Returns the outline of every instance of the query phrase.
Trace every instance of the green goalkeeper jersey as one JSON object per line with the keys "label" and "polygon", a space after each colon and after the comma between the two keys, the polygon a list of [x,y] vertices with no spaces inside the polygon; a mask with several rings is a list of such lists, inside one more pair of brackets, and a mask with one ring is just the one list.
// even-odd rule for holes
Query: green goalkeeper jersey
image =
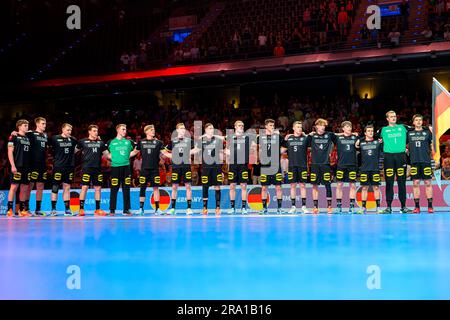
{"label": "green goalkeeper jersey", "polygon": [[131,140],[125,139],[118,139],[116,138],[109,141],[107,145],[108,145],[108,149],[111,154],[112,167],[117,167],[130,165],[130,161],[129,158],[131,153],[135,147],[135,143]]}
{"label": "green goalkeeper jersey", "polygon": [[386,126],[382,128],[381,133],[381,137],[383,141],[383,151],[386,153],[403,153],[406,151],[407,131],[406,127],[403,125],[397,124],[394,126]]}

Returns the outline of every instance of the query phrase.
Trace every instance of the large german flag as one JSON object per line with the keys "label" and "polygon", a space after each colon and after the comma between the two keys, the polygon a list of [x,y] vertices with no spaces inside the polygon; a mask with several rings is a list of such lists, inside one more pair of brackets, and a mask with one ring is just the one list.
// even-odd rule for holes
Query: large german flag
{"label": "large german flag", "polygon": [[432,108],[432,124],[433,128],[434,148],[435,152],[434,159],[437,164],[440,160],[440,149],[439,151],[440,144],[439,140],[442,135],[450,128],[450,93],[433,77],[433,85],[432,89],[433,93]]}

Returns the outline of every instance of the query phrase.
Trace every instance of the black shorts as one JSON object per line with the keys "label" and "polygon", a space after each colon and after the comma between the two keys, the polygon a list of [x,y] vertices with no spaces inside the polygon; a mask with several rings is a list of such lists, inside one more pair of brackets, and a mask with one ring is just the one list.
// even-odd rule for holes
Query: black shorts
{"label": "black shorts", "polygon": [[21,167],[16,167],[17,171],[14,175],[11,171],[10,176],[10,183],[13,184],[29,184],[29,168]]}
{"label": "black shorts", "polygon": [[358,171],[356,167],[338,167],[336,171],[336,180],[339,182],[349,182],[353,183],[356,182],[357,176],[357,171]]}
{"label": "black shorts", "polygon": [[130,186],[131,184],[131,174],[130,165],[125,165],[127,166],[111,167],[111,174],[110,178],[111,182],[111,188],[118,187],[122,184],[123,187],[123,185]]}
{"label": "black shorts", "polygon": [[289,183],[306,183],[308,180],[308,172],[307,167],[289,167],[288,170],[288,177]]}
{"label": "black shorts", "polygon": [[417,163],[415,164],[411,164],[411,166],[410,175],[412,180],[427,180],[432,179],[432,175],[433,171],[431,165],[431,163]]}
{"label": "black shorts", "polygon": [[58,168],[55,167],[53,171],[53,184],[56,184],[65,183],[69,184],[73,182],[74,174],[74,168],[72,167]]}
{"label": "black shorts", "polygon": [[331,173],[331,166],[328,164],[312,164],[311,167],[310,180],[313,185],[327,184],[331,183],[332,176]]}
{"label": "black shorts", "polygon": [[94,186],[101,186],[103,182],[103,175],[101,171],[101,168],[86,168],[82,170],[81,181],[81,185],[85,185],[90,186],[92,182],[93,187]]}
{"label": "black shorts", "polygon": [[39,182],[43,183],[47,181],[48,177],[47,172],[47,168],[44,166],[40,167],[35,167],[31,168],[29,174],[29,178],[30,182]]}
{"label": "black shorts", "polygon": [[147,186],[149,183],[151,187],[159,187],[160,185],[161,180],[160,175],[159,168],[143,168],[140,173],[139,182],[141,186]]}
{"label": "black shorts", "polygon": [[397,179],[401,179],[406,180],[406,153],[384,153],[384,164],[385,180],[394,180],[396,174]]}
{"label": "black shorts", "polygon": [[265,167],[261,167],[261,172],[260,179],[261,185],[265,186],[270,185],[281,185],[283,182],[283,175],[281,172],[281,168],[279,167],[277,172],[274,174],[265,174],[264,172],[266,168]]}
{"label": "black shorts", "polygon": [[228,179],[229,183],[240,183],[238,184],[245,183],[249,183],[249,170],[247,165],[243,164],[234,164],[229,166]]}
{"label": "black shorts", "polygon": [[202,185],[214,186],[221,185],[223,181],[223,177],[221,167],[217,166],[213,166],[215,167],[202,167],[201,174],[201,179]]}
{"label": "black shorts", "polygon": [[360,184],[363,186],[378,186],[380,185],[381,177],[380,172],[374,171],[368,171],[364,172],[361,172],[360,175]]}
{"label": "black shorts", "polygon": [[184,183],[191,183],[192,179],[192,174],[190,165],[184,165],[186,166],[182,166],[172,167],[172,171],[171,180],[172,184],[179,184],[183,178]]}

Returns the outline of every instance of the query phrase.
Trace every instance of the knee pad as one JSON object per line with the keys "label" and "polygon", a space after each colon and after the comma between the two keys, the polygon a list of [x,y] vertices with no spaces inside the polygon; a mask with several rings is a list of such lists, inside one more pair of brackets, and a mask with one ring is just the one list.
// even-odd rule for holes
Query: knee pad
{"label": "knee pad", "polygon": [[52,193],[58,193],[59,187],[59,185],[58,184],[54,184],[52,187]]}

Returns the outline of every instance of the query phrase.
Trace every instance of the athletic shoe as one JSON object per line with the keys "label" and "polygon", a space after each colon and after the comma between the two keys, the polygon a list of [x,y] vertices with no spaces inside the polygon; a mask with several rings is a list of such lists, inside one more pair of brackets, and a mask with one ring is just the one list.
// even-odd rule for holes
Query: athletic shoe
{"label": "athletic shoe", "polygon": [[129,210],[124,210],[122,213],[123,216],[131,216],[134,214],[130,211],[132,210],[127,209]]}
{"label": "athletic shoe", "polygon": [[428,209],[428,213],[432,214],[433,212],[434,214],[434,210],[433,207],[429,207]]}
{"label": "athletic shoe", "polygon": [[383,214],[392,214],[392,208],[388,207],[387,208],[378,212],[378,213]]}
{"label": "athletic shoe", "polygon": [[52,217],[56,217],[57,215],[57,211],[56,210],[52,210],[50,213],[51,218]]}
{"label": "athletic shoe", "polygon": [[295,206],[291,206],[290,211],[289,209],[288,214],[295,214],[296,212],[296,207]]}
{"label": "athletic shoe", "polygon": [[328,206],[327,208],[327,212],[328,214],[332,214],[333,212],[333,210],[331,206]]}
{"label": "athletic shoe", "polygon": [[355,212],[358,214],[366,214],[367,210],[367,209],[363,207],[364,208],[361,208],[357,211]]}
{"label": "athletic shoe", "polygon": [[28,209],[25,209],[27,210],[23,210],[27,213],[27,216],[31,217],[35,215]]}
{"label": "athletic shoe", "polygon": [[208,212],[207,208],[203,208],[202,210],[202,214],[204,215],[208,215]]}
{"label": "athletic shoe", "polygon": [[309,214],[310,212],[307,208],[306,206],[302,206],[301,210],[303,214]]}
{"label": "athletic shoe", "polygon": [[277,208],[276,214],[283,214],[282,208]]}
{"label": "athletic shoe", "polygon": [[169,215],[176,215],[176,213],[175,208],[171,208],[168,212]]}
{"label": "athletic shoe", "polygon": [[163,213],[159,208],[155,210],[155,214],[156,216],[164,214]]}
{"label": "athletic shoe", "polygon": [[244,215],[248,214],[247,208],[245,207],[244,206],[241,210],[241,214]]}
{"label": "athletic shoe", "polygon": [[115,210],[110,210],[109,215],[110,216],[115,216]]}
{"label": "athletic shoe", "polygon": [[400,212],[400,213],[404,214],[408,214],[412,213],[412,210],[408,209],[410,208],[405,207],[401,209]]}
{"label": "athletic shoe", "polygon": [[23,210],[19,212],[19,217],[31,217],[31,215],[25,210]]}
{"label": "athletic shoe", "polygon": [[236,209],[234,208],[230,208],[227,213],[230,215],[232,215],[236,214]]}
{"label": "athletic shoe", "polygon": [[415,214],[419,214],[420,212],[420,208],[416,208],[418,207],[414,208],[413,212],[411,213]]}
{"label": "athletic shoe", "polygon": [[7,217],[13,217],[14,215],[14,213],[12,209],[9,209],[6,214]]}
{"label": "athletic shoe", "polygon": [[81,216],[85,216],[85,212],[84,209],[80,209],[79,214],[77,215]]}
{"label": "athletic shoe", "polygon": [[342,207],[337,207],[334,211],[335,214],[342,214]]}
{"label": "athletic shoe", "polygon": [[221,213],[221,211],[219,207],[218,206],[215,210],[215,215],[220,215]]}
{"label": "athletic shoe", "polygon": [[143,208],[139,208],[141,209],[137,210],[136,215],[138,215],[143,216],[144,214],[144,209]]}
{"label": "athletic shoe", "polygon": [[313,214],[318,214],[319,213],[319,209],[315,207],[314,207],[312,211]]}
{"label": "athletic shoe", "polygon": [[192,209],[190,208],[189,207],[186,211],[186,215],[192,215],[193,213]]}
{"label": "athletic shoe", "polygon": [[64,215],[65,216],[76,216],[76,213],[71,211],[70,208],[69,210],[65,210]]}
{"label": "athletic shoe", "polygon": [[352,214],[355,213],[355,208],[353,207],[349,207],[348,212],[348,214]]}
{"label": "athletic shoe", "polygon": [[48,215],[44,212],[40,211],[35,211],[35,216],[37,216],[44,217]]}
{"label": "athletic shoe", "polygon": [[94,211],[94,215],[97,216],[106,216],[107,214],[106,212],[100,209],[98,209]]}
{"label": "athletic shoe", "polygon": [[268,212],[267,208],[263,208],[263,209],[259,211],[259,213],[260,215],[264,215],[268,213]]}

